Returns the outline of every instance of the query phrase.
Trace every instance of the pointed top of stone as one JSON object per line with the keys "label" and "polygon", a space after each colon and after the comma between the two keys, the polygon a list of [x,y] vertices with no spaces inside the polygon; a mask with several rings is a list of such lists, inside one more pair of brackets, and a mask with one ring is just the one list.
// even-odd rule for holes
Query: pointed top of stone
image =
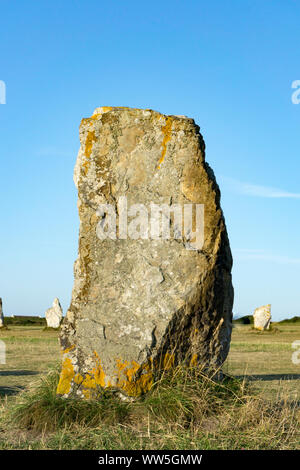
{"label": "pointed top of stone", "polygon": [[52,307],[48,309],[45,313],[46,320],[47,322],[47,326],[51,328],[58,328],[62,319],[63,313],[62,308],[60,304],[59,299],[56,297],[53,302]]}

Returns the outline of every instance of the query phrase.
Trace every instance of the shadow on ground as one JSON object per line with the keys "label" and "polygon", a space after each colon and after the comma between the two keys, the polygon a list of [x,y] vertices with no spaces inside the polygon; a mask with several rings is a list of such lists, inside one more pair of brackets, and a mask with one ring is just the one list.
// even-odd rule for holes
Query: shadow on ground
{"label": "shadow on ground", "polygon": [[26,370],[9,370],[5,371],[0,371],[0,377],[3,376],[19,376],[36,375],[40,373],[41,372],[36,371]]}
{"label": "shadow on ground", "polygon": [[[33,376],[41,373],[37,371],[27,370],[0,370],[0,378],[6,376],[13,376],[17,377],[22,376]],[[5,386],[0,386],[0,397],[15,395],[19,393],[21,391],[25,389],[26,388],[22,385]]]}
{"label": "shadow on ground", "polygon": [[0,397],[15,395],[22,391],[26,387],[20,386],[10,386],[12,387],[4,386],[0,386]]}
{"label": "shadow on ground", "polygon": [[300,374],[264,374],[260,375],[244,375],[234,376],[239,379],[245,379],[243,378],[254,381],[262,380],[260,381],[290,380],[300,380]]}

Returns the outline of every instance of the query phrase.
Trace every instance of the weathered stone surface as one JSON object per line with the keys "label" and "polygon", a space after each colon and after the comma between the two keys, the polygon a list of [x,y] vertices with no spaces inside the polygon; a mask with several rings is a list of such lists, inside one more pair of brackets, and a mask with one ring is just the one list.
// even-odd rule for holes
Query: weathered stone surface
{"label": "weathered stone surface", "polygon": [[270,326],[271,318],[271,305],[269,304],[264,306],[263,306],[256,309],[253,315],[254,319],[254,328],[260,330],[268,330]]}
{"label": "weathered stone surface", "polygon": [[4,327],[4,318],[3,311],[2,302],[2,298],[0,298],[0,328]]}
{"label": "weathered stone surface", "polygon": [[63,312],[58,298],[55,298],[53,302],[52,307],[48,309],[45,313],[46,320],[47,322],[47,326],[50,328],[58,328],[60,325],[63,316]]}
{"label": "weathered stone surface", "polygon": [[[111,387],[133,397],[149,390],[160,369],[183,363],[219,367],[228,355],[231,333],[233,293],[231,278],[232,258],[223,215],[220,205],[220,193],[213,172],[205,161],[205,144],[194,121],[184,116],[166,116],[151,110],[103,107],[96,109],[92,117],[82,120],[80,128],[80,148],[73,178],[78,189],[78,207],[80,220],[79,255],[74,267],[75,278],[71,304],[63,323],[60,337],[63,356],[58,393],[67,397],[73,394],[88,398],[95,395],[99,387]],[[135,236],[138,229],[134,204],[143,204],[150,213],[151,204],[204,205],[204,244],[192,243],[186,230],[182,239],[154,239],[149,237],[149,230],[140,230],[140,237]],[[102,236],[111,219],[99,209],[99,204],[109,204],[117,211],[117,235],[114,240],[113,224],[107,231],[111,238]],[[126,196],[129,213],[127,239],[120,200]],[[178,232],[177,221],[165,219]],[[145,221],[145,212],[141,208],[139,221]],[[193,221],[198,222],[194,214]]]}

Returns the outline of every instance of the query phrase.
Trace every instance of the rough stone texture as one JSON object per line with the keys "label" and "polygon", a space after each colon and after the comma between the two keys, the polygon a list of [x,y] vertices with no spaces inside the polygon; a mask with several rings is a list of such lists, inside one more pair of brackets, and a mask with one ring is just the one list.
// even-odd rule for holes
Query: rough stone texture
{"label": "rough stone texture", "polygon": [[47,323],[47,327],[52,328],[58,328],[60,325],[63,316],[63,312],[58,298],[55,298],[53,302],[52,307],[48,309],[45,313],[45,315]]}
{"label": "rough stone texture", "polygon": [[271,305],[269,304],[264,306],[263,306],[256,309],[253,315],[254,319],[254,328],[262,331],[263,330],[268,330],[270,326],[271,318]]}
{"label": "rough stone texture", "polygon": [[[151,110],[103,107],[96,109],[91,118],[83,119],[80,126],[80,148],[73,178],[78,189],[78,207],[80,220],[79,255],[74,267],[75,278],[71,304],[63,323],[60,337],[63,356],[58,394],[65,396],[75,395],[89,398],[95,396],[100,387],[110,387],[130,396],[137,396],[149,390],[160,370],[181,363],[219,368],[227,356],[231,339],[233,292],[231,277],[232,259],[224,218],[220,205],[220,192],[212,170],[205,161],[205,144],[197,126],[193,120],[184,116],[167,116]],[[147,208],[152,203],[204,204],[204,244],[201,250],[187,250],[187,240],[119,239],[99,239],[96,234],[97,224],[102,220],[97,212],[99,204],[108,203],[116,207],[119,196],[127,196],[128,206],[142,202]]]}
{"label": "rough stone texture", "polygon": [[0,328],[4,327],[4,318],[3,311],[2,302],[2,298],[0,298]]}

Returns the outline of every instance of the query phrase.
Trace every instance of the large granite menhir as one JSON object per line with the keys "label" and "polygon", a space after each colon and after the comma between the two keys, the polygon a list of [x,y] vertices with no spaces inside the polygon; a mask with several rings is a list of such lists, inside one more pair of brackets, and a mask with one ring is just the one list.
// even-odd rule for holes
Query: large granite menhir
{"label": "large granite menhir", "polygon": [[75,169],[74,178],[78,191],[78,206],[80,221],[79,254],[74,266],[75,279],[71,304],[63,323],[60,337],[63,356],[61,376],[57,391],[58,395],[94,398],[102,388],[110,388],[130,396],[137,396],[148,391],[162,370],[182,363],[196,367],[219,368],[228,354],[231,335],[233,292],[231,277],[232,259],[224,218],[220,205],[220,192],[212,170],[205,161],[205,143],[194,120],[183,116],[167,116],[151,110],[103,107],[96,109],[92,117],[82,120],[80,128],[80,148]]}

